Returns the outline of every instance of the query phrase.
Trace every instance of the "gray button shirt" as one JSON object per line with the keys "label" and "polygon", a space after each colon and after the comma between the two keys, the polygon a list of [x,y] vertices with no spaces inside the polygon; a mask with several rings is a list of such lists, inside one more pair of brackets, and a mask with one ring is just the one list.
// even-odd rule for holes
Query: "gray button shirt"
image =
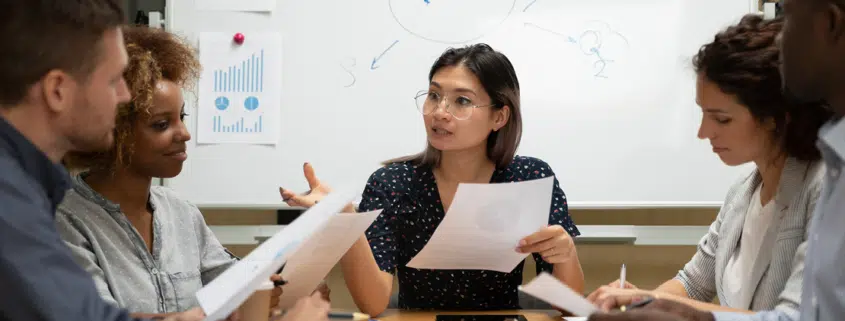
{"label": "gray button shirt", "polygon": [[73,189],[69,191],[57,211],[56,220],[57,228],[65,242],[70,248],[76,261],[91,275],[101,296],[135,313],[165,313],[180,312],[199,305],[194,294],[204,285],[208,283],[238,259],[222,246],[207,226],[198,208],[179,198],[170,188],[155,186],[151,188],[149,201],[153,210],[153,242],[151,253],[140,235],[121,211],[120,206],[106,199],[88,186],[80,177],[76,175],[73,179]]}
{"label": "gray button shirt", "polygon": [[730,313],[713,313],[718,321],[738,320],[793,321],[841,321],[845,315],[845,176],[842,172],[845,168],[845,122],[840,119],[824,126],[819,133],[819,145],[827,170],[823,183],[823,187],[810,228],[807,253],[805,260],[802,300],[800,307],[800,314],[785,310],[766,311],[751,315],[742,315]]}

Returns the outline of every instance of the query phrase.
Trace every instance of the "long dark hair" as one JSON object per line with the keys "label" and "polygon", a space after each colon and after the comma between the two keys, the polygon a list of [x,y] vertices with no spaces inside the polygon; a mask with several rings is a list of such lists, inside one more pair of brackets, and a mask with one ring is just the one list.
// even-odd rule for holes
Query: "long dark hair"
{"label": "long dark hair", "polygon": [[772,134],[775,140],[787,155],[802,160],[818,160],[821,156],[816,144],[818,129],[832,117],[833,113],[820,103],[797,103],[782,92],[781,75],[779,71],[779,50],[775,40],[783,25],[783,18],[765,19],[757,14],[750,14],[743,17],[739,23],[717,34],[712,42],[702,46],[693,60],[695,71],[718,86],[721,91],[735,96],[738,101],[748,109],[758,123],[771,119],[776,124]]}
{"label": "long dark hair", "polygon": [[[445,67],[458,66],[464,66],[476,76],[492,100],[493,108],[500,111],[504,106],[509,106],[510,114],[507,123],[497,131],[492,131],[488,136],[486,149],[487,157],[496,164],[497,168],[503,168],[512,162],[521,139],[522,129],[522,122],[520,108],[520,94],[519,83],[513,66],[505,55],[492,49],[488,44],[481,43],[459,48],[451,48],[446,50],[435,62],[432,66],[428,77],[430,82],[438,70]],[[411,161],[415,165],[435,167],[439,165],[441,157],[441,151],[428,144],[426,149],[420,153],[386,161],[385,164]]]}

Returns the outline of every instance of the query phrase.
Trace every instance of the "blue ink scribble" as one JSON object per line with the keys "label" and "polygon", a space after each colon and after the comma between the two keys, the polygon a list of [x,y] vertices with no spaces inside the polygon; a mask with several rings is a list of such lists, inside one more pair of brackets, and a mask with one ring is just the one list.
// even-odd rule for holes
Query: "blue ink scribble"
{"label": "blue ink scribble", "polygon": [[526,23],[523,25],[528,26],[565,38],[566,42],[577,45],[584,55],[593,56],[597,59],[593,63],[593,67],[596,72],[593,76],[597,78],[609,78],[604,72],[608,64],[614,61],[605,57],[601,49],[603,44],[604,36],[613,37],[623,41],[626,46],[629,45],[628,40],[621,34],[611,29],[607,23],[599,22],[603,24],[608,31],[604,33],[600,30],[589,29],[585,31],[577,38],[560,33],[553,30],[547,29],[531,23]]}
{"label": "blue ink scribble", "polygon": [[356,83],[357,79],[355,75],[352,71],[351,69],[356,66],[357,62],[355,58],[354,57],[350,57],[348,59],[348,63],[346,63],[346,61],[340,63],[341,66],[349,75],[352,78],[350,83],[343,87],[347,88],[351,87]]}
{"label": "blue ink scribble", "polygon": [[396,40],[386,49],[377,57],[373,58],[370,69],[374,70],[378,68],[376,65],[379,60],[392,48],[400,41]]}
{"label": "blue ink scribble", "polygon": [[523,12],[525,12],[538,0],[533,0],[527,5],[526,6],[523,10]]}
{"label": "blue ink scribble", "polygon": [[427,4],[426,5],[430,4],[430,0],[425,0],[423,1]]}

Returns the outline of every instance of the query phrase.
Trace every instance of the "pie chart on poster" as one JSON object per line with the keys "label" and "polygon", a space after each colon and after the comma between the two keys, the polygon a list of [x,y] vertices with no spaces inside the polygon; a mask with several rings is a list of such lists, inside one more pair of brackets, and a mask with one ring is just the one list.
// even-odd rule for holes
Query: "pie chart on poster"
{"label": "pie chart on poster", "polygon": [[446,44],[460,44],[473,41],[493,31],[505,21],[514,10],[516,0],[388,0],[390,10],[396,22],[404,29],[415,36],[429,41]]}

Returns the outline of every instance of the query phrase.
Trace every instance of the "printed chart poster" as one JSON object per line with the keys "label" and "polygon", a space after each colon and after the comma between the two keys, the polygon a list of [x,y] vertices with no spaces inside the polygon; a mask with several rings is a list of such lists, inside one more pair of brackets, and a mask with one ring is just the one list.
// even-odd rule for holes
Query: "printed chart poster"
{"label": "printed chart poster", "polygon": [[281,96],[281,33],[245,33],[245,41],[240,45],[234,42],[232,33],[200,33],[200,59],[203,69],[199,82],[199,103],[197,117],[197,144],[218,144],[227,143],[273,145],[278,144],[280,120],[279,112]]}

